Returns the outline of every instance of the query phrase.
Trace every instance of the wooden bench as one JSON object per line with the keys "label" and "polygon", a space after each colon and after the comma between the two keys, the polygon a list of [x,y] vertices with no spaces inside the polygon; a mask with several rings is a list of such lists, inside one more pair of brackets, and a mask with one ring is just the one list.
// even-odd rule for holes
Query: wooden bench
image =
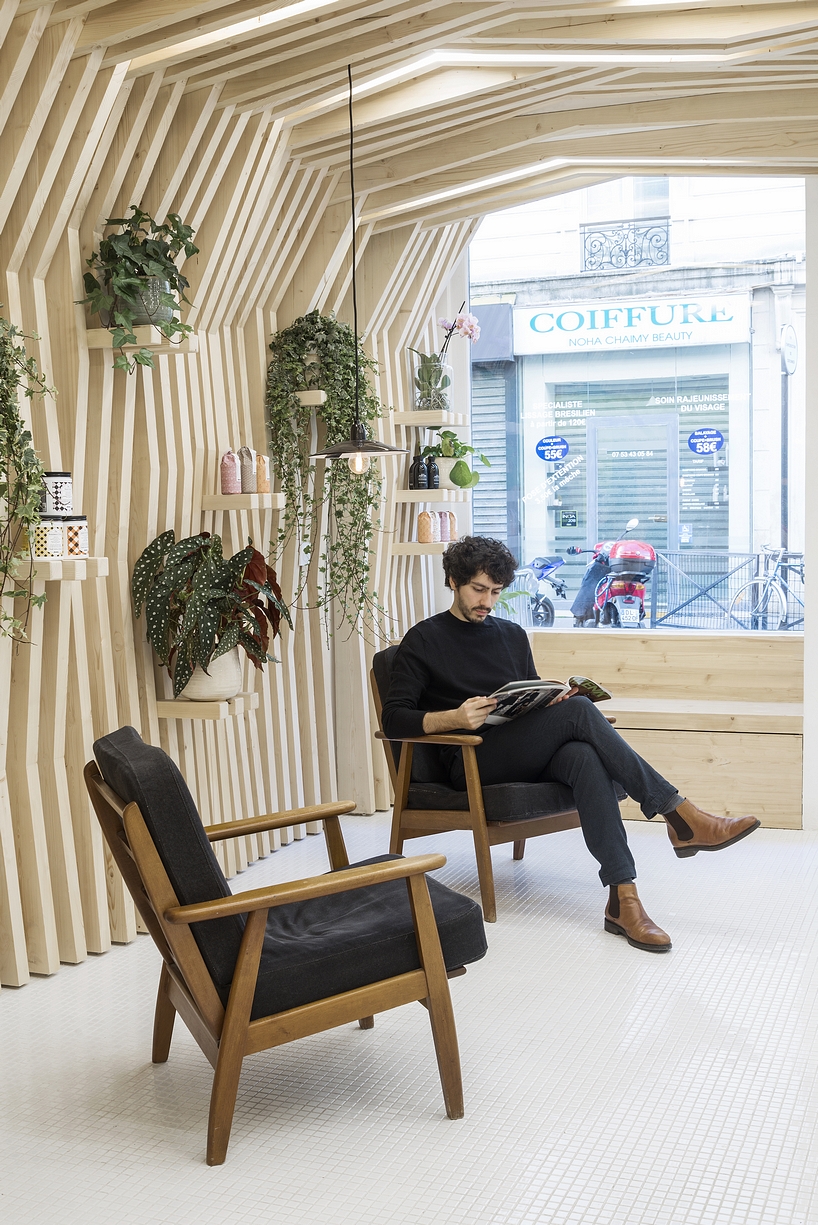
{"label": "wooden bench", "polygon": [[[803,635],[795,633],[766,633],[557,629],[530,632],[537,671],[544,677],[565,678],[573,674],[587,675],[609,688],[615,697],[599,708],[616,718],[616,728],[637,751],[700,806],[716,813],[733,816],[752,811],[767,827],[802,828]],[[627,800],[622,815],[642,820],[637,804]]]}

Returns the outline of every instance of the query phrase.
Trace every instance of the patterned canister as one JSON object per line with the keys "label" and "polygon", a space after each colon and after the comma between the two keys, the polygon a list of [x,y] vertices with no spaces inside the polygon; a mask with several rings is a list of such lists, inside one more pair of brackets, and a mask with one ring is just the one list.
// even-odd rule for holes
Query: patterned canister
{"label": "patterned canister", "polygon": [[239,449],[238,454],[241,466],[241,493],[257,493],[256,462],[256,453],[254,449],[248,446],[244,446]]}
{"label": "patterned canister", "polygon": [[40,505],[41,514],[45,516],[61,516],[73,513],[73,497],[72,474],[68,472],[44,472],[44,488]]}
{"label": "patterned canister", "polygon": [[266,493],[270,492],[270,474],[269,457],[259,452],[256,459],[256,467],[257,493]]}
{"label": "patterned canister", "polygon": [[64,555],[70,557],[87,557],[89,553],[89,542],[87,520],[86,516],[73,516],[63,519],[65,536]]}
{"label": "patterned canister", "polygon": [[64,517],[49,515],[41,517],[31,533],[33,557],[42,559],[61,558],[64,554],[65,541],[64,526]]}
{"label": "patterned canister", "polygon": [[241,470],[239,457],[230,449],[222,457],[220,463],[220,486],[222,494],[237,494],[241,492]]}
{"label": "patterned canister", "polygon": [[440,533],[439,537],[441,542],[450,542],[450,524],[449,511],[439,511]]}

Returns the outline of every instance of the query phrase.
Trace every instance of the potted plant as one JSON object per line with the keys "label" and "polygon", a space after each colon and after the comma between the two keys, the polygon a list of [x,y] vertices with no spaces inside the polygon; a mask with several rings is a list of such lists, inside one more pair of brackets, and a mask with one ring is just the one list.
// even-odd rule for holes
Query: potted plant
{"label": "potted plant", "polygon": [[[275,574],[252,544],[225,560],[220,537],[206,532],[177,542],[172,528],[155,539],[144,551],[133,568],[132,593],[137,618],[145,605],[148,640],[172,677],[174,695],[203,701],[235,696],[242,682],[238,648],[242,648],[258,670],[275,658],[268,654],[269,638],[279,635],[282,616],[292,626]],[[220,676],[214,692],[203,680],[224,657],[227,677]]]}
{"label": "potted plant", "polygon": [[152,324],[170,341],[181,340],[194,329],[176,317],[183,302],[188,302],[184,291],[190,284],[174,263],[181,251],[188,258],[200,250],[191,241],[194,231],[175,214],[169,214],[162,225],[132,204],[129,218],[107,218],[105,226],[122,226],[121,232],[103,238],[97,250],[85,261],[91,270],[83,275],[86,296],[80,303],[89,305],[92,313],[98,313],[105,327],[112,333],[112,347],[120,349],[113,366],[131,373],[138,364],[153,368],[153,353],[142,346],[129,358],[123,346],[139,344],[134,331],[136,326]]}
{"label": "potted plant", "polygon": [[491,466],[488,458],[471,446],[462,442],[453,431],[449,430],[436,431],[439,441],[424,448],[422,452],[422,458],[434,457],[438,467],[440,488],[457,488],[466,489],[475,487],[480,479],[479,474],[471,469],[466,461],[467,455],[475,455],[485,466]]}
{"label": "potted plant", "polygon": [[[273,546],[278,554],[294,539],[302,560],[299,595],[306,587],[313,563],[317,563],[317,606],[323,610],[327,627],[331,608],[351,627],[359,630],[362,617],[370,620],[381,612],[377,594],[370,589],[371,538],[378,522],[382,486],[376,464],[363,473],[353,473],[346,462],[329,463],[320,477],[310,456],[316,448],[349,439],[356,419],[356,340],[351,327],[315,310],[276,334],[269,346],[273,356],[267,374],[266,399],[272,469],[286,498],[283,522]],[[357,353],[359,419],[368,435],[372,434],[368,424],[383,412],[368,377],[377,367],[358,342]],[[321,389],[325,396],[303,396],[303,392]]]}
{"label": "potted plant", "polygon": [[0,509],[0,606],[0,635],[24,642],[31,608],[42,606],[46,596],[33,594],[31,588],[35,565],[29,543],[40,517],[41,500],[44,492],[43,466],[32,446],[32,437],[20,412],[19,399],[21,393],[28,398],[53,392],[22,342],[29,337],[4,318],[0,317]]}
{"label": "potted plant", "polygon": [[439,318],[438,323],[444,330],[444,338],[439,353],[425,354],[410,347],[413,382],[414,408],[419,411],[444,411],[450,408],[449,391],[452,381],[452,369],[446,360],[449,344],[455,333],[469,339],[474,343],[479,339],[480,329],[477,317],[463,311],[465,301],[454,320]]}

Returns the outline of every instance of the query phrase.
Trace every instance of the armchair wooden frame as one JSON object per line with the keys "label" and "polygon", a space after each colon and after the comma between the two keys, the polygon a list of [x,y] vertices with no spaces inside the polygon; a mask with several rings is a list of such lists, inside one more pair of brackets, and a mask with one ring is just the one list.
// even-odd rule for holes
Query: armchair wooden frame
{"label": "armchair wooden frame", "polygon": [[[482,743],[482,736],[466,734],[446,734],[401,738],[396,741],[402,745],[399,764],[396,768],[390,742],[383,732],[381,720],[382,704],[374,670],[370,670],[370,680],[379,726],[375,736],[383,742],[394,793],[393,815],[389,850],[401,854],[405,840],[460,829],[470,831],[473,838],[483,914],[486,922],[496,922],[496,899],[490,847],[512,842],[514,860],[523,860],[526,839],[581,826],[576,808],[550,815],[511,821],[493,822],[486,819],[482,788],[475,749]],[[419,809],[407,808],[415,744],[438,745],[458,745],[462,749],[469,810]]]}
{"label": "armchair wooden frame", "polygon": [[[137,804],[125,804],[103,780],[93,760],[84,767],[85,783],[108,844],[140,914],[164,959],[155,1009],[152,1062],[167,1062],[177,1012],[215,1070],[210,1104],[206,1160],[210,1166],[225,1162],[242,1064],[245,1056],[357,1020],[363,1029],[373,1028],[374,1014],[417,1000],[428,1009],[447,1115],[454,1120],[464,1114],[460,1063],[448,978],[466,972],[463,968],[446,972],[425,874],[446,864],[445,855],[430,854],[350,868],[338,816],[353,810],[354,802],[330,803],[204,827],[210,842],[322,819],[331,867],[349,869],[342,873],[316,876],[181,907]],[[406,880],[421,965],[419,969],[279,1013],[250,1021],[268,911],[274,907],[352,890],[396,879]],[[194,938],[190,925],[210,919],[239,914],[248,915],[226,1008],[220,998]]]}

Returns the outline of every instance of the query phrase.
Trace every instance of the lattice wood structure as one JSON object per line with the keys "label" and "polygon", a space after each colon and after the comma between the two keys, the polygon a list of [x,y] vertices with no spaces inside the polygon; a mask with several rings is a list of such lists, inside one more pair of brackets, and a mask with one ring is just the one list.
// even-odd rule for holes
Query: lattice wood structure
{"label": "lattice wood structure", "polygon": [[[518,3],[477,0],[422,6],[387,0],[207,3],[4,0],[0,5],[0,297],[5,315],[42,338],[33,348],[60,397],[30,409],[35,440],[48,468],[73,471],[76,506],[90,518],[92,561],[43,567],[47,604],[33,619],[30,648],[0,643],[0,981],[15,985],[135,936],[135,918],[94,826],[80,774],[94,737],[128,721],[179,760],[207,822],[353,795],[364,812],[389,804],[380,758],[372,753],[366,678],[368,646],[357,640],[326,645],[315,613],[300,613],[280,646],[281,664],[246,682],[253,695],[218,719],[174,720],[156,700],[170,696],[129,605],[129,574],[136,556],[159,531],[221,530],[229,547],[273,537],[278,513],[272,505],[236,511],[213,507],[219,454],[239,441],[265,447],[263,397],[267,344],[276,327],[315,307],[349,318],[350,251],[345,100],[346,63],[356,75],[358,223],[363,323],[385,403],[406,410],[404,346],[433,340],[434,318],[465,298],[467,242],[484,212],[625,174],[758,173],[813,174],[818,156],[818,4],[641,0]],[[196,227],[201,254],[187,263],[195,334],[177,351],[157,343],[156,372],[117,373],[78,300],[84,259],[97,244],[105,216],[120,215],[133,202],[160,218],[172,210]],[[400,629],[431,610],[427,558],[392,550],[392,541],[409,541],[413,504],[394,500],[394,479],[387,486],[374,580]],[[230,846],[224,864],[231,873],[275,845],[268,834]],[[389,416],[380,426],[384,441],[413,443],[417,433]],[[293,587],[298,559],[292,552],[282,566],[284,587]],[[459,391],[465,411],[467,353],[461,346]]]}

